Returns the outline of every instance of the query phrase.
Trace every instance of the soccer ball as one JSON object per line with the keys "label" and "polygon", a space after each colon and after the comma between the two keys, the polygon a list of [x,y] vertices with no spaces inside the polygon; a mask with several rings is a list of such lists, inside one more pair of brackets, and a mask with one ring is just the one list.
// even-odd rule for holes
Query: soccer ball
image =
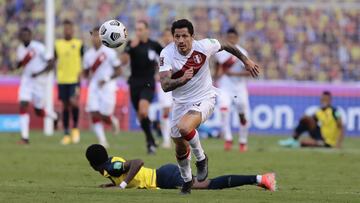
{"label": "soccer ball", "polygon": [[127,41],[127,30],[126,28],[120,21],[116,20],[109,20],[102,24],[99,30],[100,39],[105,46],[112,48],[116,48],[120,46]]}

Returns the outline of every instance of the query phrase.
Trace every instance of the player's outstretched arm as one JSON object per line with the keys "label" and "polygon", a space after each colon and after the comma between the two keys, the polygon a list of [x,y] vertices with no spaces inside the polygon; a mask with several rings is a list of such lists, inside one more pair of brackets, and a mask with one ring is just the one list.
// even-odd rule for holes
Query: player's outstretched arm
{"label": "player's outstretched arm", "polygon": [[160,80],[162,88],[165,91],[163,92],[168,92],[173,90],[177,88],[186,84],[192,78],[194,73],[192,68],[185,71],[182,77],[176,79],[172,79],[171,76],[172,76],[172,72],[170,71],[165,71],[159,72]]}
{"label": "player's outstretched arm", "polygon": [[127,175],[124,179],[124,181],[120,184],[120,188],[124,189],[129,182],[134,178],[144,164],[144,162],[140,159],[136,159],[134,160],[130,160],[125,162],[124,165],[124,172],[128,174]]}
{"label": "player's outstretched arm", "polygon": [[253,77],[257,77],[259,74],[259,68],[257,64],[250,59],[235,46],[227,42],[222,42],[221,45],[221,49],[219,50],[224,50],[232,54],[238,58],[244,63],[246,70],[250,72]]}
{"label": "player's outstretched arm", "polygon": [[51,59],[47,61],[47,66],[42,70],[36,73],[34,73],[33,72],[32,77],[36,77],[40,75],[48,72],[52,70],[53,68],[54,70],[55,64],[55,60]]}

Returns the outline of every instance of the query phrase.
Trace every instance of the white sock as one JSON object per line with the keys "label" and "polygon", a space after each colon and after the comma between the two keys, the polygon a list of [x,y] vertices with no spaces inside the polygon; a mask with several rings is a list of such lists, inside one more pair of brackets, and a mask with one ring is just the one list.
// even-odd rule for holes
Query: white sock
{"label": "white sock", "polygon": [[201,161],[205,159],[205,156],[204,151],[201,145],[200,138],[199,140],[199,135],[197,130],[195,130],[195,134],[191,140],[189,140],[189,142],[192,152],[196,158],[197,161]]}
{"label": "white sock", "polygon": [[100,122],[95,122],[97,123],[93,123],[93,130],[95,133],[100,143],[107,143],[107,140],[105,134],[104,128],[102,123]]}
{"label": "white sock", "polygon": [[170,124],[170,119],[168,118],[162,118],[161,123],[161,129],[163,137],[163,143],[166,144],[170,144],[170,135],[171,131]]}
{"label": "white sock", "polygon": [[46,116],[54,120],[58,119],[58,117],[57,113],[53,112],[55,111],[47,112],[46,110]]}
{"label": "white sock", "polygon": [[231,129],[230,116],[230,112],[227,110],[222,110],[221,113],[221,131],[224,137],[224,140],[227,141],[232,141],[233,139]]}
{"label": "white sock", "polygon": [[257,184],[260,184],[262,179],[262,175],[257,175],[256,178]]}
{"label": "white sock", "polygon": [[242,144],[247,144],[248,140],[248,135],[249,133],[248,128],[248,124],[244,125],[240,125],[239,134],[239,143]]}
{"label": "white sock", "polygon": [[29,128],[30,118],[29,114],[25,113],[27,114],[20,114],[20,121],[21,135],[22,139],[27,139],[25,140],[29,139]]}
{"label": "white sock", "polygon": [[190,155],[186,158],[181,160],[177,159],[179,170],[180,168],[180,172],[182,179],[183,177],[184,182],[188,182],[192,180],[191,163],[191,154],[188,154]]}

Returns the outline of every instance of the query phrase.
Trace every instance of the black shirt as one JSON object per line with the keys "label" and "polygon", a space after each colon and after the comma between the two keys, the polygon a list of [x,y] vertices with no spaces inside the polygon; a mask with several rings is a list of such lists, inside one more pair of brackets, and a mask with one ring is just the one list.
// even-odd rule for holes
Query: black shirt
{"label": "black shirt", "polygon": [[136,83],[134,84],[143,83],[154,83],[154,77],[157,64],[157,60],[163,47],[157,42],[150,39],[145,43],[140,41],[137,46],[132,48],[130,45],[132,41],[128,41],[125,50],[130,56],[131,75],[129,79],[130,85]]}

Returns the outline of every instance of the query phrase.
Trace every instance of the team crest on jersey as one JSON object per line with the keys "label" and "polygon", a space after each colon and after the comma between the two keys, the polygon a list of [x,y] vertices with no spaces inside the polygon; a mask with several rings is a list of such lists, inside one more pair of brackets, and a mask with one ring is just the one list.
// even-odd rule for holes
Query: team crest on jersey
{"label": "team crest on jersey", "polygon": [[160,57],[159,60],[159,66],[163,66],[164,64],[164,57]]}
{"label": "team crest on jersey", "polygon": [[198,54],[197,54],[193,56],[193,59],[196,64],[201,64],[202,60],[201,56]]}

